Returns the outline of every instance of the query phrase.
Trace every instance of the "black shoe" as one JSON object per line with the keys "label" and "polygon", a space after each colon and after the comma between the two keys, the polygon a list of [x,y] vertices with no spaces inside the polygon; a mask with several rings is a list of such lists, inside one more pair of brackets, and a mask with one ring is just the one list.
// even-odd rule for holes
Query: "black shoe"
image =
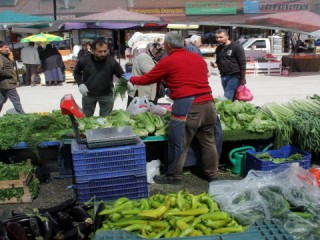
{"label": "black shoe", "polygon": [[169,176],[167,176],[164,174],[165,175],[155,176],[154,179],[155,183],[160,184],[165,184],[180,185],[182,184],[182,180],[180,179],[175,179]]}
{"label": "black shoe", "polygon": [[209,177],[208,182],[213,182],[218,180],[218,178],[210,178]]}

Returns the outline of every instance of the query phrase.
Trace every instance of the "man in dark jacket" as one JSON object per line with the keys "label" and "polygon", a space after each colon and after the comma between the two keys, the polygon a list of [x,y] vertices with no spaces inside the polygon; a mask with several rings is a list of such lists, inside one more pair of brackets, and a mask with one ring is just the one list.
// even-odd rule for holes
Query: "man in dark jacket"
{"label": "man in dark jacket", "polygon": [[108,45],[104,40],[98,39],[93,42],[91,46],[92,54],[87,55],[80,58],[77,63],[74,70],[74,77],[79,87],[79,90],[82,95],[82,106],[84,114],[88,117],[94,115],[96,104],[99,103],[100,109],[99,116],[107,116],[112,111],[114,103],[113,94],[113,75],[115,75],[119,78],[125,73],[119,63],[114,60],[111,56],[107,56],[108,50]]}
{"label": "man in dark jacket", "polygon": [[229,40],[229,36],[227,30],[223,29],[216,30],[216,37],[219,44],[215,52],[216,58],[216,63],[211,62],[211,67],[218,67],[221,77],[222,86],[224,90],[224,95],[227,99],[234,100],[234,95],[236,90],[240,84],[246,84],[245,71],[246,73],[246,62],[245,53],[243,47],[237,43],[233,41]]}
{"label": "man in dark jacket", "polygon": [[12,63],[9,57],[10,50],[7,43],[1,40],[0,41],[0,113],[1,111],[3,106],[6,102],[8,98],[9,98],[13,105],[17,113],[24,113],[24,111],[20,102],[20,98],[16,89],[18,81],[17,80],[17,76]]}

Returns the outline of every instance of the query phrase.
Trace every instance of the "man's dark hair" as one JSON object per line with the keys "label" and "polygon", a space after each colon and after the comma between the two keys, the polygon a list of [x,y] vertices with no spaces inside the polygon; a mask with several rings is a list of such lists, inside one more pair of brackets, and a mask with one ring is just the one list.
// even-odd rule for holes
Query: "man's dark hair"
{"label": "man's dark hair", "polygon": [[217,29],[215,33],[218,34],[224,33],[226,36],[229,36],[229,34],[227,30],[225,29],[218,29],[218,31]]}
{"label": "man's dark hair", "polygon": [[90,45],[92,50],[95,50],[97,46],[105,45],[109,46],[108,45],[104,38],[99,38],[95,40],[90,44],[92,45]]}
{"label": "man's dark hair", "polygon": [[6,42],[2,40],[0,40],[0,48],[1,48],[6,45],[8,45],[7,42]]}
{"label": "man's dark hair", "polygon": [[35,45],[35,43],[33,42],[29,42],[29,44],[27,45],[34,47]]}

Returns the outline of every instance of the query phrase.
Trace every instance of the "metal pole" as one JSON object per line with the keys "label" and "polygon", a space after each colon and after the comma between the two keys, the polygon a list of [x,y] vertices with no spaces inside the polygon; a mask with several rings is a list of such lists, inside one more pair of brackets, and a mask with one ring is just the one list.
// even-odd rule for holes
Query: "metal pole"
{"label": "metal pole", "polygon": [[56,0],[53,0],[53,6],[54,16],[54,20],[57,20],[57,9]]}
{"label": "metal pole", "polygon": [[20,83],[19,75],[18,70],[18,69],[15,58],[15,52],[14,45],[12,39],[12,27],[8,27],[10,39],[12,47],[12,53],[13,61],[13,65],[14,65],[17,78],[17,79],[19,82]]}

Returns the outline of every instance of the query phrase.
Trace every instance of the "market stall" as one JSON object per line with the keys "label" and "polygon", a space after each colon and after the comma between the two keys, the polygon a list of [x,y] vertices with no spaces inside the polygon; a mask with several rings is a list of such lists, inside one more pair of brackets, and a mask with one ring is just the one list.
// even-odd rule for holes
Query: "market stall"
{"label": "market stall", "polygon": [[289,67],[290,71],[293,72],[319,72],[320,70],[320,55],[302,55],[304,56],[298,55],[291,55],[289,56],[282,56],[282,66],[287,67]]}

